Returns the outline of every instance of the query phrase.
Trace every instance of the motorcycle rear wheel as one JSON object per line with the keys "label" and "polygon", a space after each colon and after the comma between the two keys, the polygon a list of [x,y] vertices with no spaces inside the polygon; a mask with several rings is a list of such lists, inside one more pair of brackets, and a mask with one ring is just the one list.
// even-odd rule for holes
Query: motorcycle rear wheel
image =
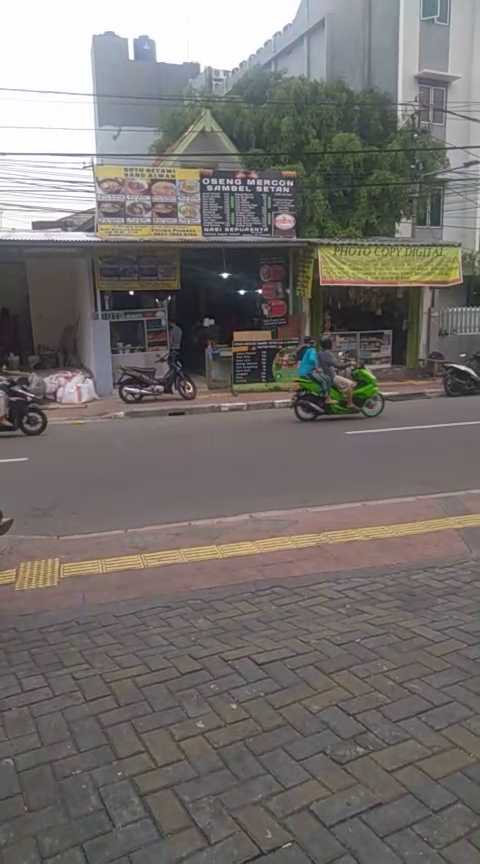
{"label": "motorcycle rear wheel", "polygon": [[121,400],[128,404],[133,404],[141,402],[143,398],[143,394],[139,393],[134,393],[130,392],[130,388],[135,385],[129,384],[124,384],[119,386],[119,395]]}
{"label": "motorcycle rear wheel", "polygon": [[299,421],[304,422],[311,422],[316,420],[319,415],[306,401],[300,399],[295,401],[293,406],[295,415]]}
{"label": "motorcycle rear wheel", "polygon": [[444,377],[443,381],[445,394],[449,397],[457,397],[467,395],[467,391],[462,382],[457,379],[456,376],[448,372]]}
{"label": "motorcycle rear wheel", "polygon": [[47,427],[48,421],[46,414],[39,408],[32,405],[25,414],[19,418],[18,424],[23,434],[32,437],[41,435]]}
{"label": "motorcycle rear wheel", "polygon": [[364,402],[360,409],[363,415],[368,418],[374,418],[378,417],[383,413],[385,406],[385,398],[380,392],[374,396],[371,397]]}

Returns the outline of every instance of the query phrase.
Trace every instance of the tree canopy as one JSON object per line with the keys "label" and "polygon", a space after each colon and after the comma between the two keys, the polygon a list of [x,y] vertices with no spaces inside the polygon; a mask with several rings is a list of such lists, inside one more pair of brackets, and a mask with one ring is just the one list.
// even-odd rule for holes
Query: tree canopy
{"label": "tree canopy", "polygon": [[176,141],[206,106],[210,108],[215,118],[243,155],[246,167],[260,169],[274,168],[296,170],[299,178],[299,231],[302,237],[353,237],[393,235],[396,222],[411,216],[417,181],[421,175],[429,175],[422,184],[423,189],[434,181],[435,171],[447,165],[444,150],[430,151],[430,147],[441,147],[425,132],[415,132],[415,123],[408,121],[399,129],[397,112],[387,95],[374,91],[354,92],[342,83],[324,83],[260,70],[246,75],[224,100],[191,94],[181,107],[166,112],[161,119],[161,136],[153,147],[154,152],[161,153]]}

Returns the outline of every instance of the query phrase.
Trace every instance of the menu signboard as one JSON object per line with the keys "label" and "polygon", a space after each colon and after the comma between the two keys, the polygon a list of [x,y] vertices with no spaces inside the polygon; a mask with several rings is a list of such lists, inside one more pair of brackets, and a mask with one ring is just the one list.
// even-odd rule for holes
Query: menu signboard
{"label": "menu signboard", "polygon": [[97,233],[103,237],[195,239],[204,236],[253,235],[292,238],[296,237],[296,175],[292,172],[270,171],[261,172],[235,171],[214,172],[209,170],[135,166],[108,166],[100,165],[95,167],[97,207]]}
{"label": "menu signboard", "polygon": [[170,292],[179,288],[179,261],[177,252],[173,250],[166,250],[149,255],[136,256],[132,255],[115,255],[99,257],[97,263],[97,285],[100,290],[107,291],[143,291]]}
{"label": "menu signboard", "polygon": [[254,342],[234,343],[232,351],[232,383],[234,391],[249,390],[268,390],[283,389],[292,384],[298,374],[296,353],[299,344],[295,341],[272,340]]}
{"label": "menu signboard", "polygon": [[294,173],[277,171],[261,172],[201,171],[201,195],[202,227],[204,235],[255,235],[294,238],[296,234],[296,177]]}

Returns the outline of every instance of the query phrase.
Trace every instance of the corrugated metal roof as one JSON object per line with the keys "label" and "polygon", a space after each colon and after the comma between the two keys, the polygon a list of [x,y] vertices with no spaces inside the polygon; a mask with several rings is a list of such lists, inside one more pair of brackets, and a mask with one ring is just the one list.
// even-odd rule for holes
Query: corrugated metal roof
{"label": "corrugated metal roof", "polygon": [[297,247],[329,245],[364,245],[419,246],[430,247],[442,245],[446,246],[461,247],[460,243],[441,241],[429,241],[418,239],[383,237],[362,238],[358,239],[310,238],[287,239],[255,236],[233,237],[203,237],[195,239],[151,238],[120,238],[104,239],[93,233],[69,231],[4,231],[0,232],[0,246],[17,246],[21,245],[58,247],[63,246],[89,247],[90,248],[121,245],[158,245],[185,247],[197,247],[230,245],[235,246],[260,246]]}
{"label": "corrugated metal roof", "polygon": [[185,239],[177,238],[128,238],[124,237],[107,239],[99,237],[93,233],[68,231],[0,231],[0,245],[57,247],[62,246],[70,246],[96,248],[111,246],[133,246],[148,245],[157,246],[162,245],[170,247],[192,247],[221,246],[225,245],[238,246],[273,246],[286,247],[307,245],[307,240],[251,236],[237,237],[219,237],[215,236]]}

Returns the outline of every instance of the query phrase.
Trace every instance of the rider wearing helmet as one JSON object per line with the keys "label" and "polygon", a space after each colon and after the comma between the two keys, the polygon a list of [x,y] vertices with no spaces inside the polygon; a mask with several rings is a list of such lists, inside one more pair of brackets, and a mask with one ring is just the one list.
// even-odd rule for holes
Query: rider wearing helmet
{"label": "rider wearing helmet", "polygon": [[323,337],[320,341],[320,346],[321,350],[318,354],[318,363],[320,368],[330,381],[330,383],[343,393],[346,399],[348,408],[354,409],[353,398],[353,392],[355,385],[353,381],[338,374],[338,370],[343,369],[343,366],[339,363],[332,352],[332,340],[328,337]]}

